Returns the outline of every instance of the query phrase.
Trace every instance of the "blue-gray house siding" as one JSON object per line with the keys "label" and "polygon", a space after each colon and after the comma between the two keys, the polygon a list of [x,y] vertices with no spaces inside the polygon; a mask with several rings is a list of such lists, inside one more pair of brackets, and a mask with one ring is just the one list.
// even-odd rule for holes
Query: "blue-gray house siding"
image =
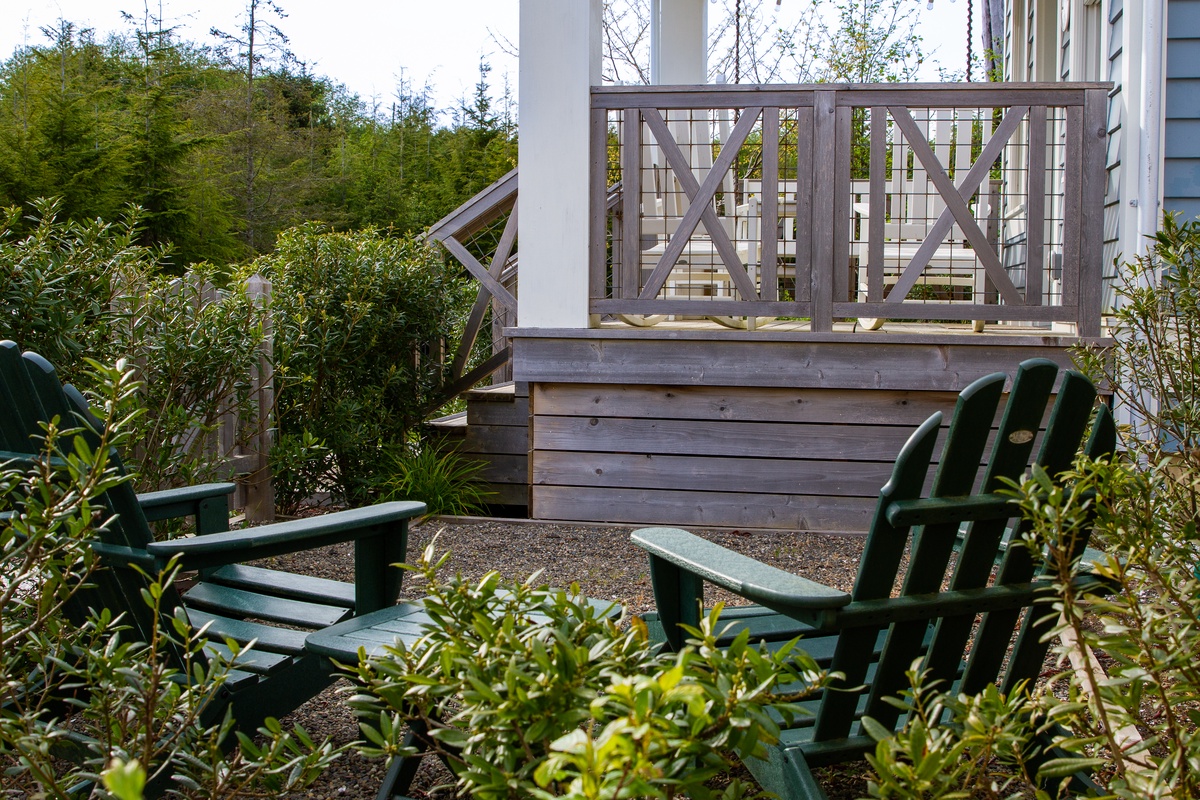
{"label": "blue-gray house siding", "polygon": [[1168,0],[1164,149],[1162,181],[1165,211],[1175,211],[1189,219],[1200,216],[1200,0]]}

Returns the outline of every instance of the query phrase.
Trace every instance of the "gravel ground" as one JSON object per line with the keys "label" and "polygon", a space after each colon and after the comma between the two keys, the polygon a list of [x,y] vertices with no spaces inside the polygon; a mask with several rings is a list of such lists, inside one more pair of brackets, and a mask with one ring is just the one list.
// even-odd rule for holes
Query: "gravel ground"
{"label": "gravel ground", "polygon": [[[522,579],[540,568],[544,582],[564,586],[577,581],[587,596],[623,602],[635,614],[654,608],[646,554],[629,541],[630,526],[593,526],[454,518],[429,520],[413,528],[409,553],[414,560],[436,534],[438,550],[452,552],[449,568],[473,579],[495,569],[507,578]],[[864,537],[753,530],[694,531],[706,538],[775,566],[800,573],[813,580],[847,590],[851,589]],[[349,752],[336,762],[312,788],[294,797],[373,799],[384,774],[384,763]],[[340,694],[349,684],[343,680],[283,720],[285,728],[298,723],[318,740],[328,736],[338,745],[356,740],[358,729]],[[343,545],[272,560],[272,565],[303,573],[348,581],[353,579],[352,545]],[[832,800],[865,796],[865,785],[856,766],[824,775]],[[417,798],[428,797],[428,788],[448,779],[448,773],[426,760],[411,793]],[[421,580],[407,580],[402,596],[413,599],[422,595]],[[713,590],[706,601],[745,602]]]}

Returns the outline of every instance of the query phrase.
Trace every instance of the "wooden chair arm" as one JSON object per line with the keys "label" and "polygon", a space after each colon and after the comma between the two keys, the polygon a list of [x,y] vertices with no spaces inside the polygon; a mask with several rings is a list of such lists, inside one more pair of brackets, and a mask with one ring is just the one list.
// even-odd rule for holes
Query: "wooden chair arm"
{"label": "wooden chair arm", "polygon": [[222,482],[183,487],[137,494],[137,499],[148,521],[152,522],[183,517],[192,517],[195,522],[197,535],[204,535],[228,531],[228,496],[232,494],[236,487],[234,483]]}
{"label": "wooden chair arm", "polygon": [[176,554],[181,555],[181,568],[206,570],[231,564],[353,541],[355,545],[354,609],[357,614],[368,613],[394,603],[401,589],[403,572],[391,565],[405,561],[407,555],[408,521],[426,513],[426,504],[419,502],[406,501],[387,503],[298,520],[294,520],[237,531],[212,534],[149,544],[147,550],[161,566]]}
{"label": "wooden chair arm", "polygon": [[162,564],[177,554],[182,556],[184,569],[201,569],[301,551],[380,535],[397,523],[421,516],[426,510],[425,503],[406,501],[381,504],[302,519],[270,524],[247,529],[150,543],[146,549]]}
{"label": "wooden chair arm", "polygon": [[838,608],[851,602],[849,594],[760,562],[683,530],[674,528],[650,528],[636,531],[632,534],[633,541],[652,555],[670,562],[708,581],[746,598],[770,607],[784,606],[795,609],[823,609]]}

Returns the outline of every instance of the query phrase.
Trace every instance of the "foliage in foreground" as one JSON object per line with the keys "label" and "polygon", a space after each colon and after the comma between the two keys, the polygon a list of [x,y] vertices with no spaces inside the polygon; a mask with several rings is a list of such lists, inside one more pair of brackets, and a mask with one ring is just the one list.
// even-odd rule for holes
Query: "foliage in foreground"
{"label": "foliage in foreground", "polygon": [[237,663],[206,658],[203,632],[191,629],[182,610],[172,617],[163,614],[174,570],[147,579],[141,598],[148,608],[139,613],[158,622],[147,642],[132,638],[119,610],[88,607],[100,597],[90,590],[105,569],[89,545],[110,517],[102,494],[127,479],[113,460],[114,446],[127,443],[138,412],[131,410],[138,388],[130,371],[120,364],[114,370],[96,366],[95,382],[104,392],[92,397],[93,407],[102,408],[105,426],[100,446],[90,449],[71,420],[59,420],[47,429],[42,457],[8,463],[0,473],[0,511],[13,512],[0,523],[0,759],[11,781],[27,781],[42,796],[56,798],[84,795],[130,799],[164,794],[198,798],[273,797],[311,782],[338,753],[328,743],[314,744],[301,729],[285,732],[275,720],[268,720],[257,742],[238,732],[236,745],[231,740],[232,718],[206,720],[206,705]]}
{"label": "foliage in foreground", "polygon": [[[880,740],[871,761],[878,775],[871,788],[873,797],[957,797],[972,789],[997,798],[1010,790],[1014,772],[1027,768],[1041,780],[1038,798],[1072,794],[1125,798],[1198,798],[1200,788],[1200,583],[1197,579],[1197,515],[1200,486],[1200,355],[1196,339],[1200,332],[1200,221],[1181,224],[1168,216],[1148,256],[1127,265],[1112,348],[1076,354],[1093,378],[1109,383],[1122,406],[1134,413],[1134,424],[1123,431],[1128,457],[1124,464],[1078,462],[1062,489],[1036,473],[1016,493],[1031,527],[1025,541],[1056,581],[1056,599],[1043,613],[1054,614],[1063,671],[1041,687],[1006,698],[991,690],[978,697],[946,696],[923,684],[915,671],[907,703],[915,712],[903,732]],[[1107,594],[1088,591],[1069,580],[1072,551],[1090,504],[1096,504],[1095,541],[1105,549],[1091,569],[1113,589]],[[1110,657],[1106,675],[1095,668],[1077,670],[1064,664],[1075,648],[1071,640]],[[1092,786],[1064,782],[1080,769],[1091,773]],[[1128,734],[1136,728],[1146,734],[1140,741]]]}
{"label": "foliage in foreground", "polygon": [[[789,719],[800,712],[795,703],[825,685],[827,677],[793,642],[772,654],[750,646],[744,634],[726,649],[716,647],[720,607],[691,632],[693,638],[681,653],[661,653],[649,645],[645,626],[636,620],[628,630],[587,603],[574,586],[570,592],[525,583],[507,582],[492,572],[475,584],[458,577],[444,582],[437,573],[449,556],[433,563],[435,542],[426,551],[418,569],[429,583],[427,610],[434,624],[411,649],[399,644],[381,657],[364,661],[353,670],[362,688],[352,701],[361,715],[367,755],[403,756],[423,752],[444,756],[454,773],[456,796],[497,800],[504,798],[710,797],[720,793],[705,783],[731,766],[731,754],[749,755],[777,739],[779,728],[769,710]],[[419,746],[403,747],[399,733],[406,722],[429,732]],[[728,798],[743,796],[747,788],[735,780],[723,792]]]}

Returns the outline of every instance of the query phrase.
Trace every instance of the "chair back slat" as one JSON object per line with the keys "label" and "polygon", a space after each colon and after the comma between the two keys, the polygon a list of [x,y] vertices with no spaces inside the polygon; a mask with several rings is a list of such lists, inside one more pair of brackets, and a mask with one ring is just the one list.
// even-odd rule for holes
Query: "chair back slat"
{"label": "chair back slat", "polygon": [[[1002,477],[1015,479],[1021,475],[1028,464],[1059,370],[1058,364],[1045,359],[1031,359],[1021,364],[1014,379],[1010,397],[1003,414],[981,487],[984,492],[993,492],[1002,487]],[[971,524],[965,533],[950,586],[952,590],[976,589],[986,586],[992,574],[1002,539],[1009,526],[1008,520],[986,520]],[[971,612],[946,616],[937,622],[926,658],[931,680],[948,687],[963,666],[963,656],[977,615]]]}
{"label": "chair back slat", "polygon": [[1049,474],[1056,474],[1070,467],[1078,451],[1093,411],[1097,394],[1095,387],[1084,375],[1074,371],[1066,371],[1047,427],[1047,434],[1036,460]]}
{"label": "chair back slat", "polygon": [[1014,479],[1020,476],[1029,464],[1037,433],[1042,426],[1047,405],[1050,401],[1059,372],[1058,365],[1046,359],[1031,359],[1021,364],[1014,379],[1010,398],[1001,421],[982,487],[984,492],[993,492],[1002,487],[1002,478]]}
{"label": "chair back slat", "polygon": [[10,419],[11,439],[8,449],[17,452],[34,454],[40,451],[40,437],[44,434],[37,422],[47,419],[24,367],[19,348],[15,342],[7,340],[0,343],[0,377],[5,387],[6,401],[11,402],[11,413],[2,415]]}
{"label": "chair back slat", "polygon": [[[83,397],[72,386],[69,392],[59,381],[55,368],[41,356],[30,352],[20,354],[14,343],[0,342],[0,400],[10,404],[6,416],[20,424],[20,430],[11,425],[4,435],[10,450],[36,455],[43,450],[44,424],[57,417],[61,429],[82,428],[81,434],[92,448],[99,444],[98,420],[89,410]],[[108,608],[115,614],[124,614],[125,623],[134,627],[134,638],[148,641],[156,623],[142,598],[142,590],[148,585],[145,576],[128,566],[105,565],[88,577],[88,585],[78,590],[67,607],[67,614],[75,622],[81,621],[90,609]],[[143,550],[153,538],[131,482],[125,481],[103,493],[98,499],[107,521],[97,527],[97,536],[102,543]],[[169,611],[180,605],[179,596],[172,586],[164,588],[163,607]],[[125,469],[115,451],[110,452],[111,464],[123,474]],[[177,653],[168,657],[179,659]]]}
{"label": "chair back slat", "polygon": [[[1026,612],[1026,624],[1016,630],[1022,613],[1017,610],[998,611],[983,615],[972,649],[967,656],[961,684],[961,691],[974,693],[996,680],[1007,660],[1008,666],[1002,687],[1009,690],[1021,680],[1036,674],[1049,644],[1036,642],[1052,623],[1038,606]],[[1067,469],[1078,450],[1095,402],[1096,392],[1090,381],[1077,372],[1067,371],[1063,376],[1040,449],[1034,462],[1053,476]],[[1035,578],[1036,565],[1028,549],[1019,544],[1026,523],[1019,521],[1008,537],[1011,545],[1006,549],[994,582],[1001,585],[1028,583]],[[1020,477],[1020,472],[1006,476],[1014,480]]]}
{"label": "chair back slat", "polygon": [[[26,421],[28,416],[17,402],[11,391],[7,380],[0,380],[0,401],[8,411],[0,416],[0,448],[14,452],[26,452],[28,445],[28,432],[32,426]],[[4,372],[5,364],[19,362],[19,350],[17,344],[10,340],[0,341],[0,375]]]}
{"label": "chair back slat", "polygon": [[[1016,637],[1001,686],[1005,692],[1010,692],[1022,681],[1027,680],[1038,673],[1050,646],[1047,635],[1057,621],[1057,617],[1048,602],[1034,607],[1026,613]],[[1102,405],[1097,409],[1095,418],[1092,422],[1092,432],[1083,452],[1090,458],[1095,459],[1115,453],[1116,431],[1111,412],[1107,407]],[[1091,531],[1085,528],[1072,543],[1073,549],[1067,556],[1073,560],[1082,556],[1088,545]],[[1064,413],[1072,414],[1071,420],[1077,423],[1080,418],[1086,420],[1089,415],[1077,400],[1075,406],[1064,409]],[[1076,376],[1078,384],[1092,385],[1080,376]],[[1077,393],[1086,398],[1087,392],[1081,389]]]}
{"label": "chair back slat", "polygon": [[[977,477],[1006,378],[1002,372],[977,380],[959,395],[930,495],[934,497],[952,497],[969,495]],[[920,619],[891,625],[885,640],[867,702],[866,713],[887,726],[894,724],[899,711],[884,699],[900,692],[906,684],[905,671],[921,653],[930,621]],[[956,543],[959,523],[955,522],[924,526],[914,533],[908,568],[905,573],[901,596],[921,595],[935,593],[941,588]]]}
{"label": "chair back slat", "polygon": [[[925,426],[910,440],[881,496],[861,562],[852,603],[841,611],[850,621],[858,604],[888,598],[903,579],[892,610],[869,611],[879,621],[841,631],[830,668],[847,674],[838,691],[824,693],[812,731],[815,743],[849,736],[859,709],[888,728],[898,723],[899,711],[885,701],[906,687],[905,670],[924,655],[923,667],[948,690],[961,672],[963,691],[973,692],[998,679],[1006,663],[1005,686],[1037,674],[1049,643],[1040,640],[1054,621],[1035,610],[1022,616],[1021,610],[998,610],[978,615],[947,600],[944,614],[931,611],[914,619],[904,610],[944,589],[981,591],[979,606],[986,607],[986,596],[1009,591],[1007,584],[1028,584],[1036,578],[1033,558],[1019,542],[1023,523],[1014,509],[1014,519],[965,522],[961,519],[904,528],[890,525],[883,513],[891,502],[922,497],[949,499],[1002,489],[1005,479],[1018,480],[1032,461],[1056,475],[1069,467],[1084,435],[1096,396],[1095,388],[1081,374],[1064,372],[1035,457],[1039,431],[1060,373],[1057,365],[1041,358],[1024,362],[1015,377],[982,477],[980,471],[1003,390],[1003,374],[983,377],[960,394],[929,492],[922,494],[932,455],[931,429]],[[1096,456],[1110,451],[1115,439],[1107,411],[1102,411],[1087,451]],[[869,660],[862,657],[883,630],[886,635],[867,690],[844,691],[866,683]],[[898,574],[906,545],[910,551],[906,570]],[[861,691],[869,691],[864,707],[860,702]],[[905,621],[888,621],[892,613]],[[981,623],[972,641],[977,616]]]}
{"label": "chair back slat", "polygon": [[[99,443],[100,432],[92,426],[98,421],[90,409],[80,412],[76,403],[70,400],[52,365],[39,355],[28,352],[23,355],[26,371],[42,405],[43,413],[61,417],[63,426],[83,428],[83,437],[93,447]],[[119,518],[102,533],[102,542],[143,550],[153,537],[131,482],[127,481],[105,492],[104,501]],[[125,468],[114,449],[110,454],[110,462],[124,474]]]}
{"label": "chair back slat", "polygon": [[[920,497],[928,473],[942,417],[938,411],[923,423],[905,444],[896,460],[892,475],[881,491],[852,596],[854,602],[882,599],[889,595],[907,544],[906,531],[892,526],[884,515],[889,502]],[[841,690],[825,693],[814,724],[814,739],[820,740],[844,737],[848,733],[858,701],[858,693],[844,690],[862,684],[869,664],[862,654],[871,652],[883,624],[876,624],[842,631],[830,668],[845,675],[844,679],[834,684]]]}

